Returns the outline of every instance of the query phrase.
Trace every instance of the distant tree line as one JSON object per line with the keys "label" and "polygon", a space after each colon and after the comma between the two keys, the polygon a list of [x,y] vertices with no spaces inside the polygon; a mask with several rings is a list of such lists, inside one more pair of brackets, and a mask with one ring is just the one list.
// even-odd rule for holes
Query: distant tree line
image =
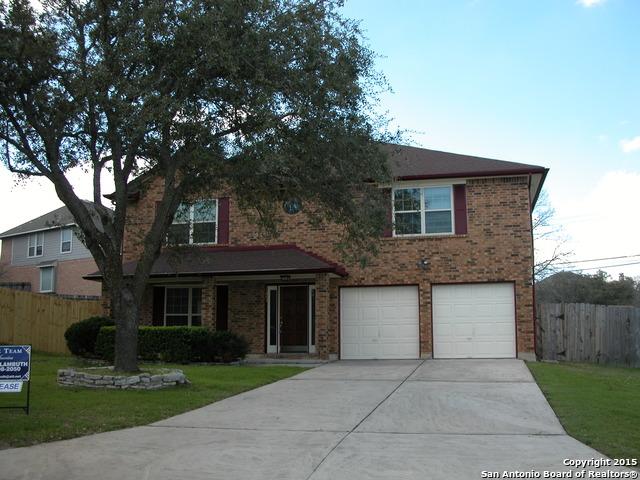
{"label": "distant tree line", "polygon": [[584,274],[572,272],[560,272],[550,276],[536,284],[536,303],[584,303],[608,305],[633,305],[640,306],[640,277],[635,279],[621,274],[617,280],[610,280],[610,276],[605,271],[599,271],[595,274]]}

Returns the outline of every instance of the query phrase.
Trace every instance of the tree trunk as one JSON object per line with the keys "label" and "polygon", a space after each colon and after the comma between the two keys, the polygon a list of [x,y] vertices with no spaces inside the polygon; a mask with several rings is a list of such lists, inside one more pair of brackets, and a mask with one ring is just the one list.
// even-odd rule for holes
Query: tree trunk
{"label": "tree trunk", "polygon": [[125,287],[116,292],[111,292],[112,296],[112,315],[116,325],[115,344],[115,357],[114,368],[118,371],[134,372],[138,371],[137,346],[139,315],[139,306],[132,291]]}

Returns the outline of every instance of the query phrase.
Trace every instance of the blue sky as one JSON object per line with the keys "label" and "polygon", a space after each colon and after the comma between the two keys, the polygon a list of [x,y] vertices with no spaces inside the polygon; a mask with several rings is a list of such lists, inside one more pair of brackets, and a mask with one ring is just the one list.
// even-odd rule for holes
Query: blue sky
{"label": "blue sky", "polygon": [[[640,215],[636,212],[640,197],[640,3],[636,0],[536,0],[396,1],[348,0],[343,10],[346,16],[359,20],[372,49],[379,54],[378,68],[385,74],[394,92],[382,98],[382,104],[398,127],[419,132],[412,135],[414,142],[424,147],[546,166],[551,169],[546,185],[559,222],[563,225],[575,260],[640,254]],[[640,264],[619,269],[606,269],[612,274],[640,275]],[[623,141],[630,141],[626,153],[621,146]],[[607,265],[615,262],[601,262],[587,266]]]}
{"label": "blue sky", "polygon": [[[377,66],[386,76],[394,92],[383,96],[381,107],[393,117],[395,126],[412,131],[413,142],[424,147],[546,166],[551,169],[546,186],[575,260],[640,254],[640,103],[640,0],[439,0],[429,1],[347,0],[343,13],[360,21],[372,49],[381,56]],[[15,186],[7,170],[0,169],[0,201],[15,208],[4,208],[0,220],[0,232],[60,206],[52,187],[44,181],[32,181],[25,186]],[[82,197],[91,198],[85,176],[77,171],[74,184]],[[605,269],[616,278],[619,272],[640,277],[640,265]],[[581,264],[588,267],[624,262],[608,262]]]}

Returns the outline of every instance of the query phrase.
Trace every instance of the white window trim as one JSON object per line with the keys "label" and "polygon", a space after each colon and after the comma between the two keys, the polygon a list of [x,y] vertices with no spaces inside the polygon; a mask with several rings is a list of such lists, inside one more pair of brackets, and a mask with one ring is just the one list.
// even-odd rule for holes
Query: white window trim
{"label": "white window trim", "polygon": [[[72,253],[73,249],[73,230],[70,228],[64,228],[60,230],[60,254],[68,254]],[[63,232],[64,232],[69,230],[70,234],[70,239],[69,241],[70,245],[70,249],[67,251],[63,251],[62,246],[64,242]]]}
{"label": "white window trim", "polygon": [[164,298],[163,319],[163,326],[167,327],[167,317],[177,317],[186,315],[184,314],[167,314],[167,289],[188,289],[188,301],[187,326],[192,328],[192,318],[194,314],[192,313],[193,304],[192,300],[193,296],[193,289],[201,289],[201,312],[195,315],[200,317],[200,325],[195,326],[203,326],[202,305],[202,293],[203,289],[201,286],[185,285],[171,285],[169,286],[165,286]]}
{"label": "white window trim", "polygon": [[[36,233],[29,234],[27,238],[27,258],[32,258],[39,257],[43,256],[44,252],[44,232],[34,232]],[[34,255],[29,255],[29,250],[31,247],[31,238],[33,235],[36,238],[34,246]],[[38,236],[41,236],[43,242],[39,245],[43,248],[40,254],[37,254],[38,240]]]}
{"label": "white window trim", "polygon": [[[210,199],[201,199],[194,202],[190,204],[189,209],[189,219],[188,223],[189,227],[189,245],[211,245],[218,244],[219,230],[219,198],[212,198]],[[215,227],[214,242],[193,243],[194,219],[194,205],[199,201],[215,201]],[[172,222],[172,224],[179,225],[183,225],[188,222]],[[206,222],[196,222],[199,223],[208,223]]]}
{"label": "white window trim", "polygon": [[[279,290],[278,286],[267,286],[267,353],[278,353],[280,348],[279,321],[280,314],[279,301]],[[276,319],[271,318],[271,292],[276,291]],[[271,324],[275,321],[276,323],[276,338],[275,345],[271,345]]]}
{"label": "white window trim", "polygon": [[[430,183],[426,184],[411,184],[393,187],[391,193],[391,201],[393,228],[393,237],[401,238],[422,237],[427,237],[448,236],[455,235],[455,208],[454,201],[453,184],[449,183]],[[409,234],[397,234],[395,227],[395,217],[396,213],[395,206],[395,192],[399,190],[406,190],[409,189],[418,189],[420,193],[420,210],[399,210],[398,213],[420,213],[421,233]],[[425,206],[424,189],[431,188],[437,188],[440,187],[448,187],[450,191],[450,199],[451,209],[432,209],[426,210]],[[425,212],[436,212],[439,211],[451,211],[451,231],[447,232],[430,233],[426,233],[425,216]]]}
{"label": "white window trim", "polygon": [[[307,341],[308,353],[312,354],[316,353],[316,343],[312,344],[312,335],[311,331],[312,319],[312,306],[311,301],[312,295],[312,291],[316,291],[316,285],[298,284],[283,284],[279,285],[267,285],[267,353],[281,353],[280,330],[280,294],[281,287],[308,287],[308,315],[307,319],[308,337]],[[271,318],[271,292],[276,291],[276,319]],[[276,340],[275,345],[271,345],[271,326],[274,321],[276,322]]]}
{"label": "white window trim", "polygon": [[[310,285],[308,289],[308,306],[309,310],[308,317],[308,348],[310,354],[316,354],[316,346],[313,342],[314,338],[312,330],[312,319],[314,314],[312,300],[314,293],[316,289],[315,285]],[[315,300],[317,303],[317,295]]]}
{"label": "white window trim", "polygon": [[[51,265],[45,265],[47,266],[43,266],[39,267],[39,293],[51,293],[55,292],[55,266]],[[51,289],[49,290],[43,290],[42,285],[42,281],[43,277],[42,276],[42,271],[45,269],[51,269],[52,273],[51,284]]]}

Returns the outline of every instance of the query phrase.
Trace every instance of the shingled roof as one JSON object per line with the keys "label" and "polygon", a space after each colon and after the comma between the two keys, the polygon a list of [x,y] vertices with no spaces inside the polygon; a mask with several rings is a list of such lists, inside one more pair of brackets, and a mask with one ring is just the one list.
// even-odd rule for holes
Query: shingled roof
{"label": "shingled roof", "polygon": [[395,179],[402,180],[437,178],[449,178],[463,176],[467,177],[543,173],[548,170],[541,166],[513,162],[439,151],[416,147],[390,144],[386,144],[382,147],[389,155],[389,161],[392,175]]}
{"label": "shingled roof", "polygon": [[[532,175],[536,177],[532,183],[531,188],[532,206],[534,205],[540,190],[548,169],[541,166],[446,152],[417,147],[394,144],[382,144],[381,148],[388,154],[388,161],[393,179],[402,181],[427,179],[519,175]],[[135,198],[139,194],[141,185],[154,174],[151,169],[129,182],[129,195]],[[112,199],[112,193],[104,196]]]}
{"label": "shingled roof", "polygon": [[[347,276],[346,270],[341,266],[293,245],[274,245],[272,246],[235,247],[189,247],[164,251],[155,262],[152,268],[151,277],[187,276],[192,275],[229,275],[319,273],[332,273],[342,276]],[[125,276],[134,274],[137,262],[133,261],[123,264],[123,272]],[[92,280],[99,280],[103,277],[98,271],[83,277]]]}
{"label": "shingled roof", "polygon": [[[0,239],[35,232],[53,229],[76,224],[73,216],[66,206],[57,209],[8,230],[0,234]],[[83,201],[92,215],[97,216],[93,202]]]}

